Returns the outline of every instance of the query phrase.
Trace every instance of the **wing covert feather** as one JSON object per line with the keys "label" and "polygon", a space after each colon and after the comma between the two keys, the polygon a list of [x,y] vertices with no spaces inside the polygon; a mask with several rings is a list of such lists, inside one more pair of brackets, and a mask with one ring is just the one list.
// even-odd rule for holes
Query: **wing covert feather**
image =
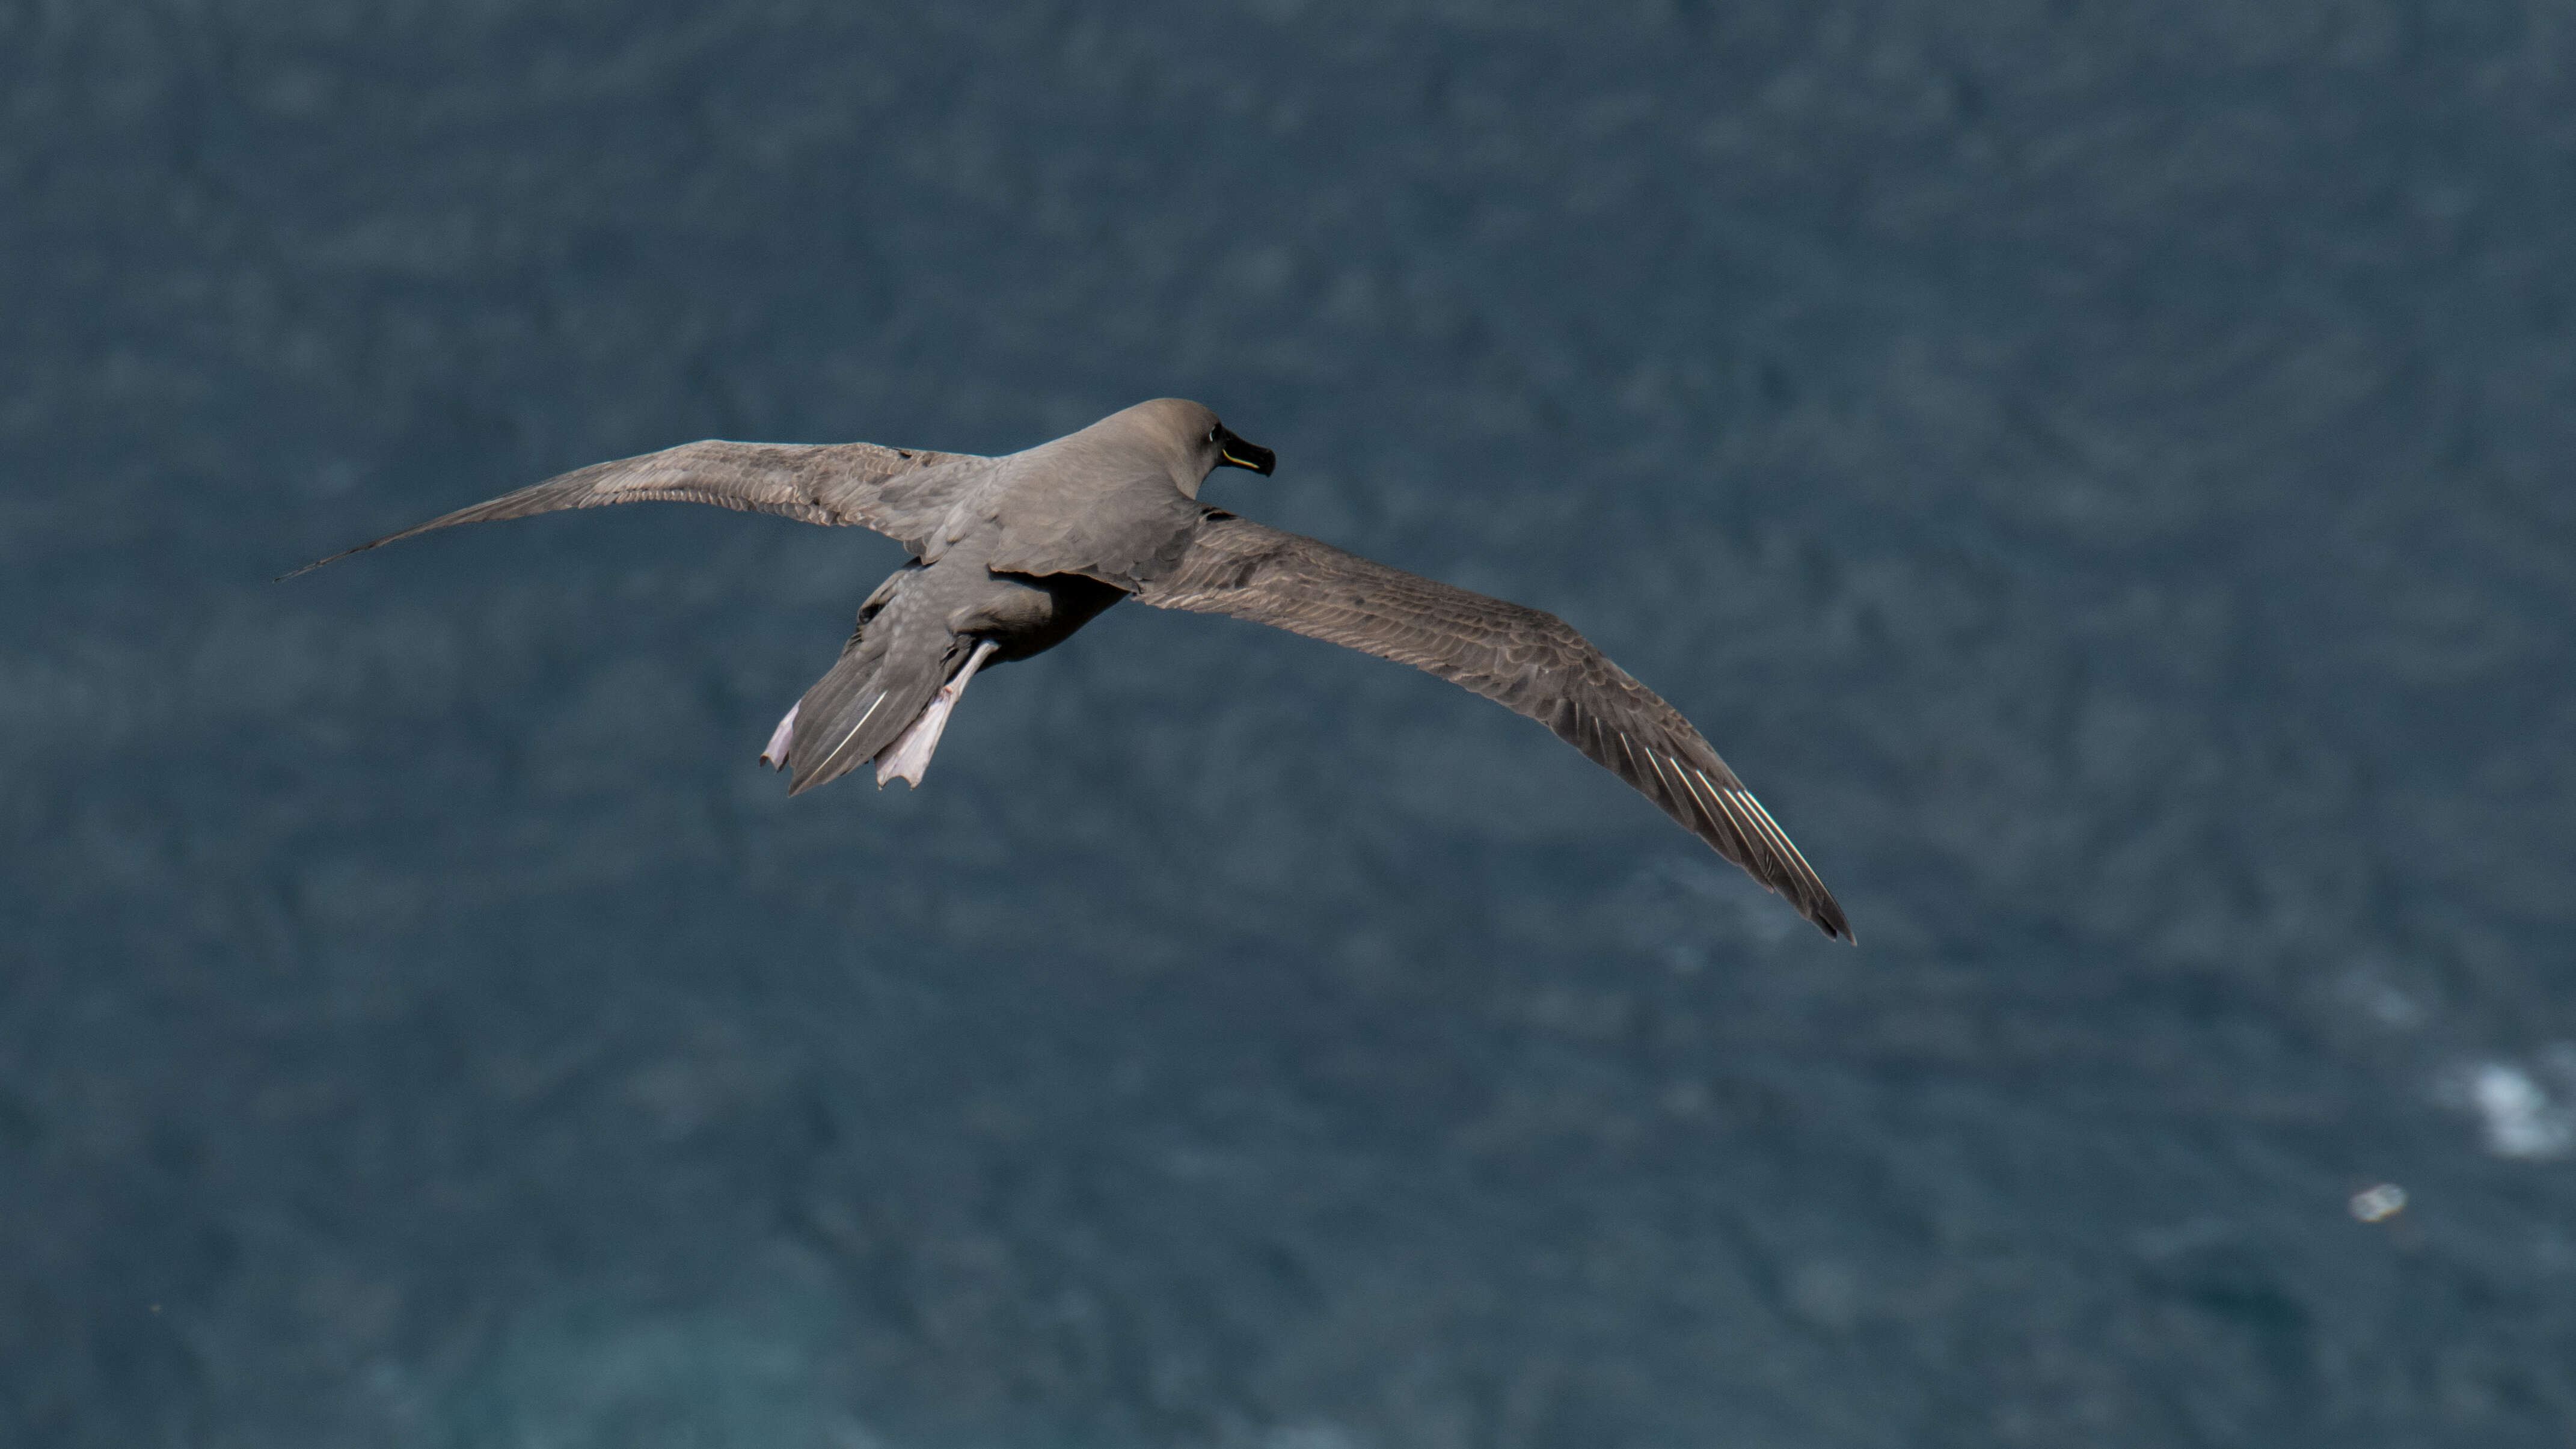
{"label": "wing covert feather", "polygon": [[1685,717],[1552,614],[1426,579],[1306,538],[1209,508],[1176,566],[1144,585],[1135,597],[1152,606],[1244,618],[1414,666],[1529,716],[1637,789],[1720,854],[1790,902],[1830,937],[1853,939],[1848,921],[1832,894],[1767,812]]}
{"label": "wing covert feather", "polygon": [[334,554],[296,571],[301,573],[355,553],[453,525],[520,518],[555,511],[649,501],[684,501],[789,517],[817,525],[867,527],[895,538],[917,553],[947,512],[966,471],[953,465],[979,458],[859,443],[798,445],[704,440],[649,454],[587,466]]}

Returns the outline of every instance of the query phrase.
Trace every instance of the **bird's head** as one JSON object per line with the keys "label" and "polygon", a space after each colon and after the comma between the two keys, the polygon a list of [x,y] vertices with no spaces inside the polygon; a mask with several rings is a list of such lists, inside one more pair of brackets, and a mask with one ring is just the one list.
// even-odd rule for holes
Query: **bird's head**
{"label": "bird's head", "polygon": [[1211,409],[1190,400],[1165,398],[1139,404],[1104,421],[1140,439],[1165,458],[1181,491],[1195,498],[1208,476],[1218,467],[1238,467],[1268,476],[1275,469],[1276,455],[1271,449],[1252,444],[1227,428]]}

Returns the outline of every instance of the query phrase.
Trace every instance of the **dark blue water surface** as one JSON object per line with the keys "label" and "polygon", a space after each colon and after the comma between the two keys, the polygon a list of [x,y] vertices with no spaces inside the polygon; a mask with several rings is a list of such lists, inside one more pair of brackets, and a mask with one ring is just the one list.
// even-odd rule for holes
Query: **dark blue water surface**
{"label": "dark blue water surface", "polygon": [[[478,1449],[1465,1449],[1914,1446],[2566,1446],[2576,1416],[2576,6],[2494,0],[1072,4],[0,0],[0,1444]],[[795,800],[752,757],[901,552],[869,534],[672,506],[447,533],[271,585],[311,556],[582,463],[708,436],[1011,451],[1156,394],[1201,397],[1283,465],[1211,485],[1225,507],[1565,616],[1699,721],[1839,891],[1864,946],[1834,946],[1538,726],[1400,667],[1226,620],[1118,609],[1053,655],[979,680],[920,792],[847,782]]]}

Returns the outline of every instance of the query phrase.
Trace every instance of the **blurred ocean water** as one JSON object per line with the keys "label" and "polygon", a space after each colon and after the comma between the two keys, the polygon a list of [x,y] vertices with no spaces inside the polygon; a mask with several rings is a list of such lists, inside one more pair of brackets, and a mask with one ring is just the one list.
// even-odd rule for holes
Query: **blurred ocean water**
{"label": "blurred ocean water", "polygon": [[[2565,1445],[2576,1430],[2576,519],[2575,14],[2530,3],[1243,5],[0,3],[0,1443],[16,1446],[1410,1446]],[[1866,945],[1833,947],[1544,730],[1395,666],[1224,621],[1117,609],[1056,652],[978,683],[920,793],[841,786],[793,801],[753,757],[899,552],[879,538],[691,508],[613,510],[431,537],[272,586],[307,558],[568,467],[709,435],[1006,451],[1174,392],[1281,452],[1277,478],[1219,477],[1226,507],[1564,616],[1696,719],[1836,887]]]}

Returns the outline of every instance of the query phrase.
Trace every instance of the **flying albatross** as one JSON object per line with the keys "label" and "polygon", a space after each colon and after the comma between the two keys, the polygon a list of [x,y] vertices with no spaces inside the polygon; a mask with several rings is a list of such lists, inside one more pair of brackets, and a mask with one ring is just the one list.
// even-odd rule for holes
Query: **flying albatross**
{"label": "flying albatross", "polygon": [[1199,502],[1201,487],[1219,465],[1271,474],[1276,455],[1241,439],[1200,403],[1166,398],[1139,404],[1042,446],[998,458],[867,445],[780,445],[710,440],[589,466],[352,548],[295,571],[446,526],[630,502],[680,500],[879,531],[914,556],[867,597],[837,663],[784,715],[762,756],[803,792],[873,761],[879,786],[898,776],[917,787],[956,703],[978,670],[1042,653],[1123,598],[1162,608],[1231,615],[1409,664],[1527,715],[1624,780],[1832,937],[1853,938],[1843,910],[1782,829],[1684,717],[1553,615],[1422,578]]}

